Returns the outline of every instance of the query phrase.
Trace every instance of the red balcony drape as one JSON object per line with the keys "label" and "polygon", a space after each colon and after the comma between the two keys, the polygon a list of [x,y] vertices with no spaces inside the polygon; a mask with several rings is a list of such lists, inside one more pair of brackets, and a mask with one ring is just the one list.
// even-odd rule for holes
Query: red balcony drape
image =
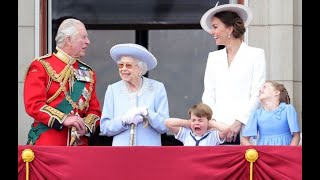
{"label": "red balcony drape", "polygon": [[253,164],[253,180],[298,180],[302,179],[302,146],[216,146],[212,147],[206,146],[191,147],[179,146],[147,147],[122,147],[100,146],[80,146],[76,147],[56,146],[30,146],[18,145],[18,179],[26,179],[26,164],[22,159],[21,155],[22,151],[29,148],[34,152],[35,157],[33,161],[29,163],[29,180],[45,179],[52,180],[58,179],[67,180],[96,179],[125,180],[129,179],[138,180],[154,179],[170,180],[174,179],[189,180],[204,180],[208,179],[221,180],[249,180],[250,164],[245,157],[245,152],[249,149],[255,149],[258,153],[259,157]]}

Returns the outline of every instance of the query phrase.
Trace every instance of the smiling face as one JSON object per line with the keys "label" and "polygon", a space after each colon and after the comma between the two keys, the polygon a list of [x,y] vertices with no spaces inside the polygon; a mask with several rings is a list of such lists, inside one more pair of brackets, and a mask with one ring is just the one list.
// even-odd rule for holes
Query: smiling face
{"label": "smiling face", "polygon": [[192,131],[195,135],[200,136],[204,135],[208,130],[208,121],[210,121],[206,118],[208,117],[199,117],[195,116],[192,112],[191,114],[191,118],[190,119],[191,123],[191,127]]}
{"label": "smiling face", "polygon": [[214,16],[213,15],[211,23],[212,25],[212,32],[209,34],[213,35],[214,38],[216,42],[216,45],[226,45],[228,41],[228,34],[231,33],[231,27],[226,27],[226,25],[218,18]]}
{"label": "smiling face", "polygon": [[141,75],[138,74],[141,72],[141,68],[138,65],[138,60],[137,60],[130,56],[124,56],[116,63],[118,64],[119,72],[121,79],[127,82],[133,82],[141,78]]}
{"label": "smiling face", "polygon": [[267,82],[266,83],[265,82],[261,88],[260,87],[259,94],[259,100],[262,101],[266,100],[270,100],[274,98],[278,98],[279,96],[279,92],[280,94],[279,90],[275,89],[273,85],[271,84],[273,83]]}

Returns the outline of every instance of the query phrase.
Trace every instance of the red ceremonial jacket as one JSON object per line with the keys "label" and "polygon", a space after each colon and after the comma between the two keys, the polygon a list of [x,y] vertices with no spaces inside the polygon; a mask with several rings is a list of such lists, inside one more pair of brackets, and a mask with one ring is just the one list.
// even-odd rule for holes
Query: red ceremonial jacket
{"label": "red ceremonial jacket", "polygon": [[[96,93],[96,74],[88,65],[78,60],[69,57],[63,52],[58,50],[57,53],[45,55],[33,61],[30,66],[27,72],[24,83],[24,102],[26,111],[34,120],[34,122],[28,136],[28,140],[29,144],[42,145],[53,145],[64,146],[68,145],[70,141],[71,129],[62,125],[63,122],[68,115],[78,113],[84,120],[90,134],[94,132],[100,121],[101,113],[100,105]],[[82,136],[81,140],[84,146],[88,144],[88,138]]]}

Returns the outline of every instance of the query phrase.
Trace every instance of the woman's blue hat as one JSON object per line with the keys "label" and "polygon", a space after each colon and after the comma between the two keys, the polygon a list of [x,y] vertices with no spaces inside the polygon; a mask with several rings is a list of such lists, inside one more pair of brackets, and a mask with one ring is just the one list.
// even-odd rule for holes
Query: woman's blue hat
{"label": "woman's blue hat", "polygon": [[139,60],[144,62],[147,65],[148,71],[153,69],[155,68],[157,64],[157,60],[152,53],[151,53],[144,47],[140,45],[132,43],[127,43],[123,44],[118,44],[114,46],[110,49],[110,55],[115,62],[117,62],[123,56],[131,56]]}

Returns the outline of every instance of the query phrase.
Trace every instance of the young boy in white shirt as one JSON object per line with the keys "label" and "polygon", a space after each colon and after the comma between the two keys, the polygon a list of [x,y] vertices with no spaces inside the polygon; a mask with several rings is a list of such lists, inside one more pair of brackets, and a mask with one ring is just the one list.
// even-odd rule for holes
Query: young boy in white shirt
{"label": "young boy in white shirt", "polygon": [[227,135],[230,130],[228,126],[220,122],[215,121],[212,117],[212,112],[211,108],[207,105],[203,103],[199,103],[192,106],[188,111],[189,117],[190,115],[190,120],[183,119],[177,118],[170,118],[165,120],[165,124],[169,131],[173,132],[176,139],[182,142],[186,146],[213,146],[221,144],[224,142]]}

